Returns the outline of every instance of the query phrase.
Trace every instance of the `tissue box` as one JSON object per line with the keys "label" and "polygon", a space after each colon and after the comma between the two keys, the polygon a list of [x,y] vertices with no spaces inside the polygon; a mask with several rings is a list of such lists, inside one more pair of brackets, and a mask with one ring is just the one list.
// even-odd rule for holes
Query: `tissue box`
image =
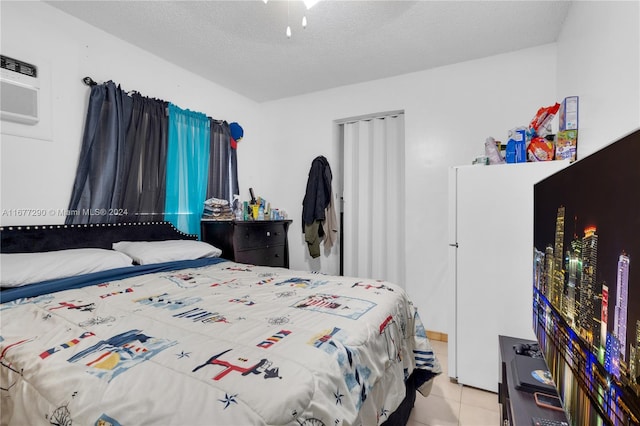
{"label": "tissue box", "polygon": [[559,131],[570,130],[578,130],[578,96],[571,96],[565,98],[562,102],[559,109]]}

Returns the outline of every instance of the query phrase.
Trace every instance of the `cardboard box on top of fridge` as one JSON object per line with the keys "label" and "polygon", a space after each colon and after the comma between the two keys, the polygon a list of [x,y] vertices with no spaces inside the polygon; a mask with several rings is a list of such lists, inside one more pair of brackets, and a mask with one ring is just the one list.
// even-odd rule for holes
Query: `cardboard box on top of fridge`
{"label": "cardboard box on top of fridge", "polygon": [[558,132],[556,136],[556,148],[555,159],[560,160],[569,159],[571,163],[577,159],[577,148],[578,130],[563,130]]}
{"label": "cardboard box on top of fridge", "polygon": [[559,110],[559,131],[572,130],[578,130],[578,108],[579,100],[578,96],[569,96],[564,99],[561,104]]}

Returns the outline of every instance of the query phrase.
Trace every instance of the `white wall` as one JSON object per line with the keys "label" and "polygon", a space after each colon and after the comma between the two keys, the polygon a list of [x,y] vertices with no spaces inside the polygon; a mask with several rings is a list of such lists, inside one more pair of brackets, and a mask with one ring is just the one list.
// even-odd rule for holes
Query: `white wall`
{"label": "white wall", "polygon": [[338,273],[337,249],[328,256],[312,262],[304,245],[299,220],[308,172],[313,158],[318,155],[325,155],[333,167],[334,177],[338,172],[339,147],[334,144],[332,124],[335,119],[393,110],[405,110],[406,169],[405,171],[407,206],[383,206],[394,210],[398,220],[404,220],[406,225],[406,288],[419,309],[428,329],[448,332],[450,321],[448,310],[449,291],[447,276],[447,232],[448,168],[453,165],[470,164],[473,158],[484,153],[484,142],[487,135],[504,140],[510,128],[527,124],[538,108],[555,102],[555,44],[382,80],[369,82],[267,103],[265,112],[274,128],[265,144],[277,147],[279,154],[292,159],[283,170],[287,177],[287,185],[283,187],[274,186],[268,190],[278,192],[279,204],[286,205],[297,221],[291,232],[291,265],[299,269],[317,269],[330,273]]}
{"label": "white wall", "polygon": [[591,2],[577,1],[572,4],[558,41],[557,77],[558,99],[573,95],[580,96],[579,117],[578,158],[582,158],[635,129],[640,127],[640,1],[601,1]]}
{"label": "white wall", "polygon": [[[51,129],[35,129],[3,122],[0,148],[1,174],[1,209],[5,213],[0,219],[1,225],[64,223],[64,216],[47,214],[43,216],[15,216],[11,209],[37,209],[44,212],[67,208],[77,166],[89,90],[80,80],[87,75],[99,82],[113,80],[127,90],[136,90],[144,95],[170,101],[181,107],[203,112],[217,119],[240,122],[247,131],[240,148],[249,151],[259,138],[259,132],[251,130],[262,127],[263,116],[260,105],[223,87],[219,86],[76,19],[44,3],[38,2],[14,2],[1,1],[1,54],[41,66],[41,91],[50,93],[48,105],[42,105],[44,114],[51,117]],[[19,136],[10,135],[5,132],[14,133],[17,128]]]}
{"label": "white wall", "polygon": [[[260,181],[281,204],[287,206],[294,219],[299,221],[307,174],[312,160],[317,155],[325,155],[333,166],[339,164],[339,148],[335,143],[332,124],[335,119],[393,110],[406,110],[406,206],[397,206],[398,219],[406,222],[406,288],[419,309],[428,329],[450,332],[454,320],[449,310],[451,295],[447,275],[447,171],[450,166],[469,164],[474,157],[483,153],[483,142],[488,135],[504,141],[509,128],[527,124],[539,107],[550,105],[570,95],[580,95],[580,130],[578,154],[581,158],[640,126],[640,15],[638,2],[578,2],[572,3],[562,34],[558,43],[412,74],[355,85],[267,103],[265,112],[273,126],[265,135],[264,143],[289,159],[283,169],[282,182]],[[291,232],[291,263],[293,268],[321,270],[330,274],[338,271],[337,249],[317,260],[311,260],[306,252],[300,227],[296,221]]]}

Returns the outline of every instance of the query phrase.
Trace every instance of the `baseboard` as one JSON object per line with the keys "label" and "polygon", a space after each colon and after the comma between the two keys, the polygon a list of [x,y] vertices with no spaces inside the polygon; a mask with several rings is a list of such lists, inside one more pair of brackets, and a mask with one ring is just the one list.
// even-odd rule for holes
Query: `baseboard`
{"label": "baseboard", "polygon": [[445,333],[443,333],[435,331],[431,331],[427,330],[426,333],[427,337],[431,340],[446,342],[448,342],[448,335]]}

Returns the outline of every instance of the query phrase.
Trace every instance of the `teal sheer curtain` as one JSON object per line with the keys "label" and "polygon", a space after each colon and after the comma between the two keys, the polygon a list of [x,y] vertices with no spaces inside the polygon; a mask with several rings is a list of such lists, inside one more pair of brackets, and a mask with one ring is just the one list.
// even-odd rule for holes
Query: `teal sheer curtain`
{"label": "teal sheer curtain", "polygon": [[173,104],[169,104],[169,124],[167,158],[166,185],[165,219],[173,224],[180,231],[200,236],[200,222],[206,197],[210,149],[210,126],[208,117],[201,113],[182,109]]}

